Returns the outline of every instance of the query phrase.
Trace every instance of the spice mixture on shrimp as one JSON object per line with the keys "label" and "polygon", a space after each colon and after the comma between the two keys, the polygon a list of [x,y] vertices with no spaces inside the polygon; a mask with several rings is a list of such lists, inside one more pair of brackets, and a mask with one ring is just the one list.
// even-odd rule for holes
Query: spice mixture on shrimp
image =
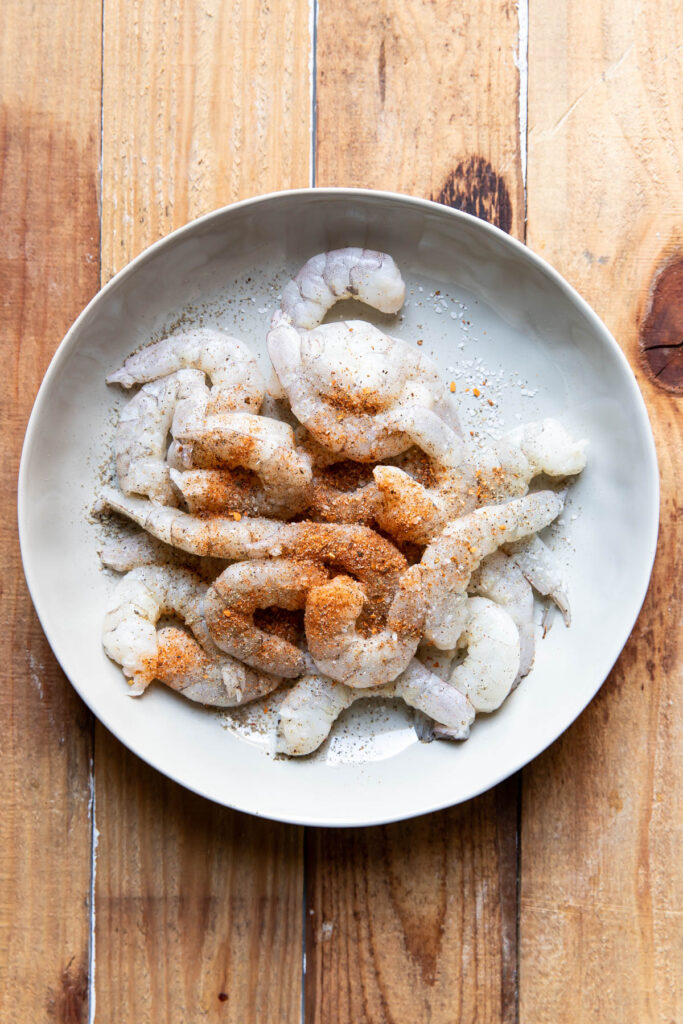
{"label": "spice mixture on shrimp", "polygon": [[[462,435],[454,391],[422,347],[424,339],[395,339],[364,319],[322,323],[336,301],[353,298],[387,315],[399,313],[406,295],[400,269],[389,254],[349,247],[311,257],[283,290],[281,303],[260,338],[238,340],[213,327],[171,335],[133,354],[106,381],[135,392],[121,412],[114,445],[119,488],[105,489],[98,506],[128,521],[128,527],[101,554],[103,565],[122,575],[106,609],[102,640],[107,655],[122,667],[131,695],[141,695],[154,680],[207,707],[237,707],[278,691],[277,750],[290,757],[310,754],[324,742],[342,711],[361,698],[401,699],[413,710],[419,738],[465,740],[477,714],[493,713],[532,668],[535,648],[534,593],[551,599],[570,623],[567,589],[552,553],[538,536],[562,511],[567,481],[584,470],[586,447],[553,418],[525,424],[482,449]],[[267,389],[248,341],[266,342],[275,377]],[[538,476],[564,489],[530,490]]]}

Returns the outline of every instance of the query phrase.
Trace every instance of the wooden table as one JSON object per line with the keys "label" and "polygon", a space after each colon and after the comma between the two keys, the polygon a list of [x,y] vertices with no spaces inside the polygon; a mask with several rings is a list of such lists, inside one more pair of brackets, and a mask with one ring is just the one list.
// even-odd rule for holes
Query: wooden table
{"label": "wooden table", "polygon": [[[2,540],[6,552],[2,596],[6,659],[0,726],[0,1022],[194,1023],[199,1022],[361,1024],[513,1024],[668,1024],[682,1020],[680,679],[675,471],[681,448],[678,402],[683,334],[683,4],[676,0],[487,0],[234,0],[6,0],[2,8],[0,236],[4,354]],[[662,480],[661,532],[657,563],[645,606],[624,653],[599,695],[567,733],[522,773],[466,805],[396,826],[348,831],[286,827],[225,810],[190,794],[143,765],[92,719],[58,668],[31,609],[16,543],[13,493],[24,426],[47,363],[68,325],[100,286],[148,244],[195,216],[242,197],[311,183],[385,188],[433,198],[495,221],[551,261],[603,316],[637,373],[655,430]]]}

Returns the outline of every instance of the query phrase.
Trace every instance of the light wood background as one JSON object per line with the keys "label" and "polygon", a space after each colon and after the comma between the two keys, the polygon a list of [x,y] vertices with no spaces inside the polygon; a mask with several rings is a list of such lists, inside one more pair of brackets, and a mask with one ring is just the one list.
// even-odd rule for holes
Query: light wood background
{"label": "light wood background", "polygon": [[[0,1023],[31,1022],[306,1024],[673,1024],[682,1020],[681,780],[680,535],[676,533],[683,339],[683,2],[670,0],[380,0],[5,0],[0,11],[0,285],[4,378],[0,536],[5,554],[1,597],[5,655],[0,722]],[[567,733],[521,774],[464,806],[395,826],[362,830],[304,830],[251,819],[192,796],[142,764],[92,719],[59,670],[34,616],[21,570],[15,527],[14,494],[21,442],[32,402],[52,353],[70,323],[99,286],[149,243],[191,218],[243,196],[307,184],[373,186],[431,197],[493,220],[551,261],[584,295],[614,332],[640,381],[656,435],[662,480],[661,538],[650,592],[626,650],[596,699]]]}

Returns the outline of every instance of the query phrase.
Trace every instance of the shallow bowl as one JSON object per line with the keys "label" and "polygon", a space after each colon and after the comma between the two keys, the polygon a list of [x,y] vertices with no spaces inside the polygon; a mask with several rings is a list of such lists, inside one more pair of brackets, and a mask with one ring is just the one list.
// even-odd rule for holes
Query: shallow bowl
{"label": "shallow bowl", "polygon": [[[19,521],[23,562],[33,601],[48,640],[72,684],[97,717],[137,755],[179,783],[219,803],[272,819],[316,825],[366,825],[405,818],[461,802],[491,787],[533,759],[571,724],[603,683],[633,627],[647,589],[657,540],[658,476],[652,436],[641,394],[621,350],[594,312],[550,266],[518,242],[481,220],[427,201],[375,191],[317,189],[274,194],[238,203],[203,217],[156,243],[113,278],[83,311],[58,348],[41,386],[26,434],[19,480]],[[398,318],[386,318],[356,306],[351,315],[370,317],[394,334],[423,344],[441,366],[445,388],[454,381],[465,427],[484,440],[527,420],[553,415],[590,443],[588,467],[571,488],[565,513],[547,537],[566,566],[574,622],[567,630],[558,615],[538,648],[534,669],[496,714],[478,718],[466,743],[417,743],[408,713],[396,706],[355,705],[318,755],[298,761],[274,758],[270,741],[239,719],[199,707],[156,685],[139,700],[129,699],[120,669],[106,658],[100,641],[103,612],[117,578],[99,568],[102,527],[89,513],[98,495],[122,395],[103,381],[142,343],[189,324],[217,324],[250,342],[266,369],[265,333],[283,283],[314,253],[350,245],[389,251],[408,282],[407,304]]]}

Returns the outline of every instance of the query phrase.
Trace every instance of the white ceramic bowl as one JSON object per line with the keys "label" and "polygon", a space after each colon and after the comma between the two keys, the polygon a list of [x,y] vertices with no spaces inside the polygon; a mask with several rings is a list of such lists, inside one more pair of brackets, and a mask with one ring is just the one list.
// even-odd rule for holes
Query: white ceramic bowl
{"label": "white ceramic bowl", "polygon": [[[58,348],[40,389],[27,431],[19,480],[19,525],[24,566],[33,601],[50,644],[72,684],[100,720],[136,754],[183,785],[219,803],[273,819],[318,825],[357,825],[393,821],[458,803],[486,790],[530,761],[568,727],[600,688],[631,631],[646,592],[655,551],[658,515],[658,477],[652,435],[642,398],[624,355],[593,311],[553,269],[518,242],[480,220],[427,201],[380,192],[318,189],[275,194],[236,204],[203,217],[149,248],[107,284],[85,309]],[[399,336],[422,341],[443,368],[444,381],[456,380],[466,426],[483,433],[547,415],[560,417],[573,432],[590,440],[588,467],[571,489],[568,510],[550,538],[567,567],[574,623],[566,630],[558,615],[546,639],[539,643],[535,668],[498,713],[478,719],[466,744],[418,743],[402,709],[350,710],[336,737],[315,757],[298,761],[275,759],[258,739],[244,737],[227,728],[221,715],[192,704],[157,685],[138,700],[129,699],[121,671],[104,656],[100,640],[102,615],[116,578],[100,570],[101,526],[89,519],[123,396],[103,381],[141,343],[183,324],[216,323],[246,339],[258,351],[266,369],[265,332],[281,285],[313,254],[349,244],[390,251],[408,282],[408,302],[401,318],[394,320],[356,308],[352,315],[367,315]],[[479,385],[482,395],[475,399],[467,386]]]}

